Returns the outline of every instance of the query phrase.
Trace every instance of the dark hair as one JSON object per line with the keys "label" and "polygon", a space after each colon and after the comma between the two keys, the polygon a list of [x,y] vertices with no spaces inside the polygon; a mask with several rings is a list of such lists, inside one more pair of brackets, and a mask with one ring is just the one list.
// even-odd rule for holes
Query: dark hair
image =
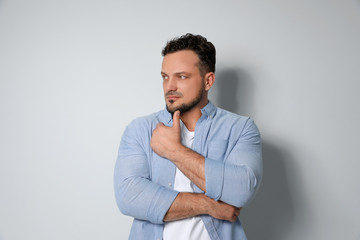
{"label": "dark hair", "polygon": [[197,55],[199,59],[199,67],[200,73],[203,77],[207,72],[215,72],[216,54],[216,50],[213,44],[204,37],[200,35],[195,35],[188,33],[184,35],[173,39],[167,42],[166,46],[162,49],[162,56],[165,56],[167,54],[172,53],[183,50],[190,50],[194,51]]}

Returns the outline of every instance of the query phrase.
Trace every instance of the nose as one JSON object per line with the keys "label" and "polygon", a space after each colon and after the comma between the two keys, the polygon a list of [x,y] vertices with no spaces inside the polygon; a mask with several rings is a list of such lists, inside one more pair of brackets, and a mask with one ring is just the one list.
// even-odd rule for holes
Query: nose
{"label": "nose", "polygon": [[177,86],[176,79],[173,77],[169,77],[168,79],[164,81],[164,88],[167,92],[170,91],[175,91],[177,90]]}

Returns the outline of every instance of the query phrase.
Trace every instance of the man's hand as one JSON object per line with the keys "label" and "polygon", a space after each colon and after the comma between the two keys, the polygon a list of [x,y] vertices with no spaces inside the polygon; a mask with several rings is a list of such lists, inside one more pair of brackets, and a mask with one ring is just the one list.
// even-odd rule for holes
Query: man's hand
{"label": "man's hand", "polygon": [[176,111],[173,115],[173,127],[167,127],[162,123],[158,123],[157,127],[154,129],[150,143],[150,145],[154,152],[158,154],[159,156],[171,159],[171,156],[179,150],[179,148],[184,147],[181,143],[180,115],[180,111]]}
{"label": "man's hand", "polygon": [[240,213],[241,208],[238,208],[220,201],[217,201],[213,200],[213,208],[212,206],[209,210],[208,208],[209,213],[212,217],[223,220],[226,220],[231,222],[235,222]]}

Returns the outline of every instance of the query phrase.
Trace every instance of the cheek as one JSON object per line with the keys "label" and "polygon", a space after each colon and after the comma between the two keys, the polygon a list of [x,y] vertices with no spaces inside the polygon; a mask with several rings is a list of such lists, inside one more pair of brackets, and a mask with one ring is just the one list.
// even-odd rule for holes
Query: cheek
{"label": "cheek", "polygon": [[187,94],[189,97],[193,97],[197,96],[201,88],[199,85],[200,84],[196,84],[190,85],[191,84],[187,85],[187,86],[183,88],[183,92]]}

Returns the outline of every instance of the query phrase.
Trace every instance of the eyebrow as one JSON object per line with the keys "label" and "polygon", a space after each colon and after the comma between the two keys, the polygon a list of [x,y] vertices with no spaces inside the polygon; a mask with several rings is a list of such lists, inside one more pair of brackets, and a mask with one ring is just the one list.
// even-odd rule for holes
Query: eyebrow
{"label": "eyebrow", "polygon": [[190,73],[186,72],[183,71],[183,72],[174,73],[177,75],[186,74],[186,75],[190,75]]}
{"label": "eyebrow", "polygon": [[[180,74],[192,75],[190,73],[183,71],[181,72],[177,72],[173,74],[176,75],[182,75]],[[161,75],[169,75],[167,73],[161,72]]]}

